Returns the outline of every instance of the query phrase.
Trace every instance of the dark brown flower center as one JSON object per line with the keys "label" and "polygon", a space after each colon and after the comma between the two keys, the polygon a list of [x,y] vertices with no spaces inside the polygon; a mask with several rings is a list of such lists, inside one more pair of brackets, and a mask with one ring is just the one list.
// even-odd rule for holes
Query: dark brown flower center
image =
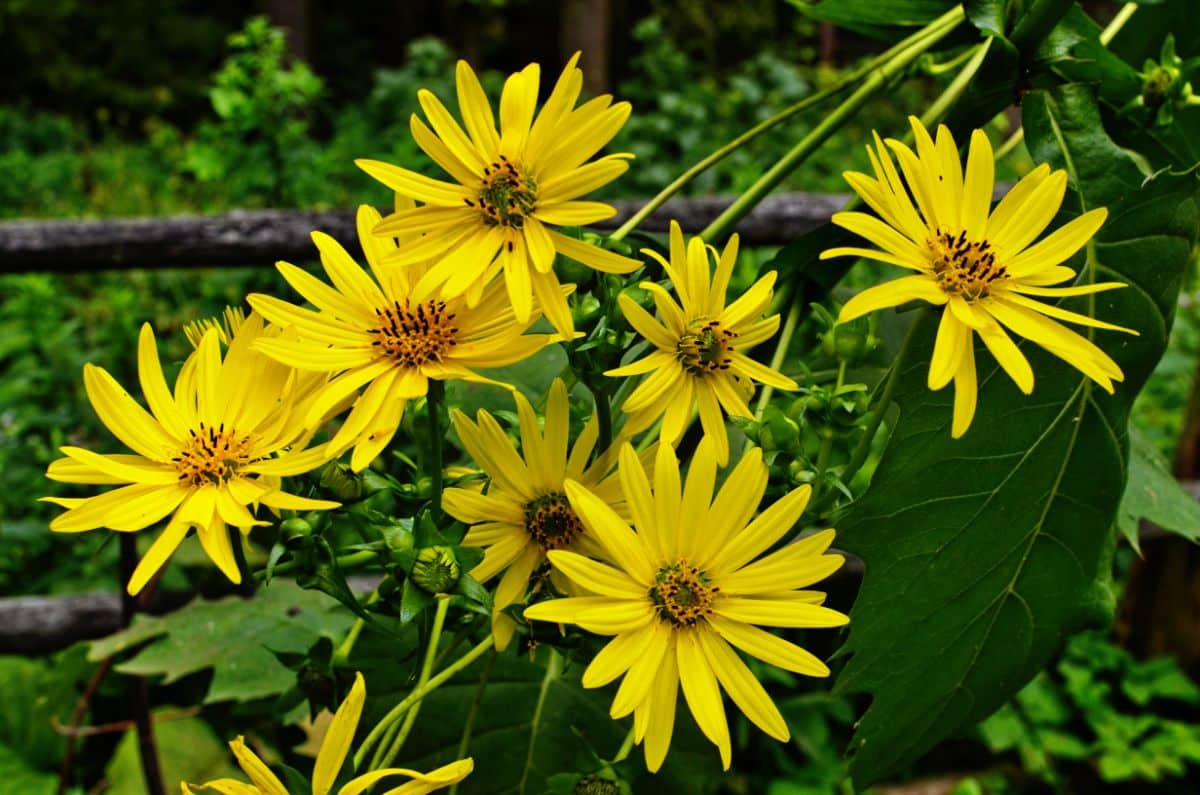
{"label": "dark brown flower center", "polygon": [[729,353],[733,351],[732,340],[738,336],[735,332],[722,328],[718,320],[709,321],[699,320],[692,323],[678,341],[676,353],[677,358],[685,370],[692,375],[704,375],[720,370],[727,370],[732,362]]}
{"label": "dark brown flower center", "polygon": [[199,429],[190,431],[189,446],[177,456],[172,459],[179,474],[179,479],[197,487],[212,484],[220,485],[237,474],[241,467],[251,462],[251,438],[247,435],[239,435],[233,431],[227,431],[223,423],[217,427],[207,427],[201,422]]}
{"label": "dark brown flower center", "polygon": [[1004,266],[997,264],[994,249],[987,240],[974,241],[967,239],[965,231],[955,237],[952,233],[939,230],[936,236],[929,239],[928,244],[932,259],[934,276],[943,290],[951,295],[960,295],[969,302],[988,296],[991,286],[995,281],[1005,279],[1008,275]]}
{"label": "dark brown flower center", "polygon": [[565,494],[554,492],[537,498],[526,504],[525,511],[525,525],[527,533],[546,551],[560,549],[569,545],[574,538],[583,531],[583,526],[571,507]]}
{"label": "dark brown flower center", "polygon": [[676,563],[664,566],[657,571],[654,584],[649,590],[649,597],[657,609],[660,620],[675,626],[687,627],[696,624],[701,618],[712,613],[712,602],[719,589],[711,584],[706,573],[689,564],[687,560],[681,559]]}
{"label": "dark brown flower center", "polygon": [[380,326],[368,330],[374,337],[372,344],[383,354],[405,367],[417,367],[432,361],[440,361],[443,355],[456,345],[458,329],[452,324],[456,314],[447,311],[446,302],[438,300],[431,300],[412,306],[407,299],[402,303],[394,302],[392,306],[375,309]]}
{"label": "dark brown flower center", "polygon": [[464,199],[468,206],[477,207],[483,212],[485,223],[519,229],[523,227],[525,217],[533,213],[537,200],[537,184],[533,178],[523,173],[502,154],[498,160],[485,168],[480,189],[476,200]]}

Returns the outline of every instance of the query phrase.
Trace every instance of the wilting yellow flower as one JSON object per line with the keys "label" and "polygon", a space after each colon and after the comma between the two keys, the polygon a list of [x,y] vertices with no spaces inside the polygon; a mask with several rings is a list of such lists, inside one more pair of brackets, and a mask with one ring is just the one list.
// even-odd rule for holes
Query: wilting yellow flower
{"label": "wilting yellow flower", "polygon": [[623,508],[619,481],[612,472],[617,448],[610,448],[588,464],[599,434],[595,416],[587,423],[568,454],[569,410],[567,390],[562,381],[556,379],[548,396],[544,431],[540,431],[532,405],[518,390],[514,392],[520,423],[522,457],[516,453],[504,431],[488,412],[480,410],[474,423],[462,411],[452,411],[453,424],[466,450],[490,478],[487,494],[460,488],[446,489],[443,506],[450,515],[471,526],[462,544],[485,548],[485,557],[470,575],[483,582],[504,571],[494,596],[493,631],[498,649],[507,647],[516,625],[501,611],[524,598],[530,579],[549,550],[568,549],[599,556],[601,548],[585,533],[564,492],[564,482],[569,479],[592,491],[608,504]]}
{"label": "wilting yellow flower", "polygon": [[334,239],[317,231],[312,235],[333,288],[289,263],[279,262],[277,268],[290,285],[317,308],[315,312],[267,295],[255,294],[247,298],[254,308],[275,324],[295,327],[299,339],[262,339],[257,346],[265,354],[296,369],[336,373],[311,404],[306,422],[314,425],[331,409],[367,385],[328,447],[331,458],[354,446],[350,467],[357,472],[366,467],[393,438],[408,400],[426,395],[429,379],[448,380],[458,379],[494,384],[499,383],[473,372],[474,367],[501,367],[525,358],[558,339],[548,334],[522,335],[537,317],[536,312],[524,321],[517,321],[500,285],[490,285],[473,308],[462,298],[441,299],[431,293],[428,263],[399,269],[382,264],[388,253],[396,250],[395,243],[369,233],[381,216],[372,207],[361,206],[357,216],[358,232],[374,281]]}
{"label": "wilting yellow flower", "polygon": [[632,434],[651,425],[660,415],[664,418],[659,438],[670,445],[676,444],[685,431],[697,406],[706,438],[713,440],[719,464],[727,464],[729,451],[723,413],[749,418],[753,415],[747,403],[755,380],[787,391],[798,388],[794,381],[745,355],[748,350],[772,336],[779,327],[779,315],[761,318],[771,301],[776,272],[767,273],[739,298],[726,306],[726,292],[738,251],[738,235],[733,235],[718,258],[715,273],[710,274],[709,249],[698,236],[685,243],[679,223],[672,221],[670,231],[669,262],[651,250],[643,251],[660,262],[671,281],[682,305],[677,304],[666,290],[654,282],[644,282],[639,286],[651,292],[662,322],[658,322],[627,295],[618,296],[625,319],[658,350],[636,362],[608,371],[605,375],[621,377],[651,373],[626,400],[621,408],[630,414],[625,431]]}
{"label": "wilting yellow flower", "polygon": [[[327,795],[331,790],[350,748],[364,705],[366,690],[363,675],[356,673],[354,684],[330,723],[316,759],[312,780],[312,795]],[[402,776],[412,779],[397,787],[387,790],[388,795],[421,795],[450,786],[464,779],[473,769],[473,759],[467,757],[427,773],[401,768],[379,769],[353,778],[338,790],[338,795],[359,795],[371,789],[376,782],[389,777]],[[194,789],[212,789],[227,795],[289,795],[285,786],[258,756],[246,746],[243,737],[239,736],[229,744],[238,763],[252,783],[248,784],[232,779],[219,779],[200,785],[181,784],[183,795],[192,795]]]}
{"label": "wilting yellow flower", "polygon": [[404,265],[442,257],[427,279],[444,284],[442,295],[448,298],[467,293],[473,303],[483,285],[502,269],[516,317],[523,322],[532,316],[533,296],[539,300],[548,319],[564,337],[574,332],[570,311],[553,270],[556,252],[604,272],[624,273],[636,269],[640,263],[561,234],[549,226],[583,226],[611,217],[616,209],[604,203],[578,200],[581,196],[612,181],[627,170],[630,154],[612,154],[587,163],[620,130],[630,113],[630,105],[602,95],[575,108],[583,82],[577,54],[567,64],[540,113],[535,116],[541,68],[535,63],[508,77],[499,103],[500,127],[497,131],[493,110],[469,64],[459,60],[456,73],[458,104],[467,131],[463,130],[436,96],[424,88],[417,94],[431,129],[414,114],[410,125],[417,144],[454,179],[454,183],[433,179],[404,168],[369,159],[356,161],[361,168],[399,194],[423,202],[423,207],[400,210],[375,228],[375,234],[394,236],[425,232],[386,257],[387,264]]}
{"label": "wilting yellow flower", "polygon": [[139,563],[126,588],[135,595],[164,564],[193,526],[208,556],[232,582],[241,582],[226,524],[248,531],[261,524],[245,506],[260,503],[276,508],[302,510],[335,508],[339,503],[291,495],[278,490],[278,476],[301,474],[321,464],[327,457],[321,447],[303,450],[307,435],[300,417],[307,409],[294,371],[256,352],[254,344],[265,336],[262,318],[253,313],[237,329],[222,360],[219,330],[209,328],[184,364],[171,391],[167,388],[150,325],[142,326],[138,346],[139,380],[151,414],[141,407],[103,368],[85,365],[84,385],[98,417],[120,441],[137,454],[102,455],[77,447],[60,448],[67,457],[51,462],[46,474],[50,479],[69,483],[126,485],[91,498],[43,498],[70,509],[50,522],[51,531],[78,532],[104,527],[123,532],[139,531],[172,514],[170,521]]}
{"label": "wilting yellow flower", "polygon": [[597,688],[624,676],[610,711],[615,719],[634,713],[635,741],[643,742],[647,768],[656,772],[665,758],[672,735],[677,692],[681,683],[687,706],[706,737],[718,746],[725,769],[730,766],[731,743],[719,686],[755,725],[777,740],[788,740],[789,730],[777,707],[730,645],[779,668],[811,676],[827,676],[830,670],[811,653],[754,625],[796,628],[837,627],[849,621],[845,615],[822,606],[824,593],[799,589],[825,578],[843,563],[841,555],[823,554],[835,537],[832,529],[811,535],[755,560],[790,532],[810,499],[808,484],[793,490],[754,518],[769,475],[757,448],[744,455],[713,499],[717,462],[710,440],[703,440],[697,450],[681,492],[679,467],[672,447],[661,445],[656,458],[653,490],[632,448],[626,445],[619,456],[621,481],[636,533],[596,494],[569,480],[564,491],[584,527],[614,565],[597,562],[573,551],[549,551],[550,563],[584,591],[596,594],[541,602],[526,609],[526,618],[575,624],[596,634],[615,636],[584,671],[583,686]]}
{"label": "wilting yellow flower", "polygon": [[[964,175],[954,140],[945,125],[938,127],[936,143],[918,119],[910,117],[917,144],[916,153],[899,141],[875,137],[875,149],[868,148],[875,177],[851,171],[843,175],[879,217],[857,212],[835,213],[833,222],[875,243],[881,250],[847,247],[826,250],[820,257],[859,256],[914,270],[916,274],[867,289],[846,302],[838,321],[848,321],[872,311],[918,299],[944,307],[928,374],[928,388],[938,390],[954,380],[955,390],[952,435],[959,438],[971,424],[977,401],[974,331],[1023,393],[1031,394],[1035,378],[1027,358],[1004,330],[1004,326],[1070,363],[1109,392],[1124,376],[1116,363],[1090,340],[1049,319],[1054,318],[1100,329],[1136,332],[1033,299],[1087,295],[1126,286],[1114,281],[1052,288],[1077,276],[1074,270],[1060,265],[1088,242],[1107,218],[1104,207],[1087,211],[1033,245],[1058,212],[1067,186],[1067,174],[1042,164],[1019,181],[989,215],[994,179],[993,151],[984,131],[973,131]],[[888,152],[889,146],[900,162],[899,173]]]}

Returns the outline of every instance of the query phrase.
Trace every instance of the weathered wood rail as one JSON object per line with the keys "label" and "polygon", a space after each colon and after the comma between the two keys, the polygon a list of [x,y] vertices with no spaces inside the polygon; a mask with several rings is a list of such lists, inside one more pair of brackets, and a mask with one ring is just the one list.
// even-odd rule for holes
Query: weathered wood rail
{"label": "weathered wood rail", "polygon": [[[320,229],[348,245],[356,238],[354,209],[319,211],[283,210],[238,210],[220,214],[150,218],[86,220],[21,220],[0,222],[0,274],[29,271],[64,272],[104,269],[270,265],[279,260],[309,260],[315,255],[309,232]],[[744,245],[780,245],[826,222],[849,198],[841,194],[784,193],[767,197],[737,225]],[[673,218],[688,230],[701,230],[733,201],[726,196],[671,199],[642,225],[643,230],[663,232]],[[597,228],[613,229],[642,207],[643,200],[614,201],[618,214]]]}

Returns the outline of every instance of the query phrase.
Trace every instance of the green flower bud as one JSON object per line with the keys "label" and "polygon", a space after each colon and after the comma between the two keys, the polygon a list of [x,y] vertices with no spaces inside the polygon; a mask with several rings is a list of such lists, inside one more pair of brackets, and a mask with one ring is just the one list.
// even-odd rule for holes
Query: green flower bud
{"label": "green flower bud", "polygon": [[432,594],[446,593],[453,589],[461,575],[461,569],[452,549],[442,546],[423,548],[418,554],[410,575],[413,581],[424,590]]}
{"label": "green flower bud", "polygon": [[302,542],[302,540],[313,534],[313,528],[311,524],[303,518],[297,517],[291,517],[280,523],[280,534],[286,546],[293,547]]}
{"label": "green flower bud", "polygon": [[332,460],[322,469],[319,483],[328,490],[340,501],[347,502],[359,499],[363,493],[363,479],[361,475],[353,473],[349,467]]}
{"label": "green flower bud", "polygon": [[1142,99],[1147,108],[1154,109],[1163,105],[1171,88],[1172,84],[1178,76],[1178,70],[1156,65],[1144,75],[1142,91]]}

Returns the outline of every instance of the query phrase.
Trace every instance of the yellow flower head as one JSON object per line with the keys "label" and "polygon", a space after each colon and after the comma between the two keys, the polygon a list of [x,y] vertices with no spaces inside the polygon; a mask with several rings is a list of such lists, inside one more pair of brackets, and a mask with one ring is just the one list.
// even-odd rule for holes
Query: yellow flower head
{"label": "yellow flower head", "polygon": [[[327,795],[331,790],[350,748],[363,709],[366,693],[364,680],[361,674],[356,674],[354,685],[332,719],[316,759],[312,780],[312,795]],[[402,768],[380,769],[355,777],[338,790],[338,795],[359,795],[370,790],[376,782],[392,776],[403,776],[411,779],[400,786],[388,790],[388,795],[423,795],[452,785],[464,779],[473,769],[473,759],[467,758],[449,764],[428,773]],[[250,780],[250,784],[231,779],[219,779],[200,785],[181,784],[183,795],[193,795],[193,789],[212,789],[227,795],[289,795],[284,785],[259,757],[245,745],[243,737],[239,736],[229,744],[239,765]]]}
{"label": "yellow flower head", "polygon": [[718,259],[714,273],[710,273],[710,250],[698,236],[685,243],[679,223],[672,221],[670,229],[669,262],[650,250],[643,251],[659,261],[673,284],[681,305],[660,285],[645,281],[639,286],[651,292],[662,322],[658,322],[625,294],[618,298],[625,318],[657,350],[640,360],[605,373],[610,376],[622,377],[651,373],[625,401],[622,410],[631,414],[625,429],[630,434],[647,427],[662,414],[661,441],[675,445],[690,423],[696,405],[706,438],[712,440],[719,464],[727,464],[729,452],[723,412],[746,418],[754,416],[746,403],[756,381],[786,390],[798,388],[794,381],[745,355],[748,350],[771,337],[779,327],[779,315],[762,318],[770,303],[776,272],[767,273],[739,298],[726,306],[726,292],[738,252],[738,235],[733,235]]}
{"label": "yellow flower head", "polygon": [[367,385],[328,447],[332,457],[354,446],[350,467],[357,472],[367,466],[393,438],[408,400],[426,395],[429,379],[458,379],[498,384],[472,371],[479,367],[499,367],[524,359],[557,339],[551,335],[522,335],[537,316],[518,322],[498,285],[488,286],[473,307],[463,297],[444,299],[432,294],[426,277],[432,268],[427,264],[398,269],[382,264],[388,253],[396,250],[395,243],[369,233],[381,216],[371,207],[361,206],[357,218],[359,236],[374,279],[367,275],[336,241],[321,232],[312,233],[332,288],[294,265],[282,262],[276,266],[291,286],[317,308],[315,312],[266,295],[253,294],[247,300],[271,322],[295,328],[299,338],[261,339],[257,347],[270,357],[301,370],[339,373],[320,391],[304,419],[311,426]]}
{"label": "yellow flower head", "polygon": [[564,489],[583,525],[613,566],[565,549],[548,552],[552,565],[590,595],[542,602],[525,609],[526,618],[575,624],[596,634],[614,636],[583,673],[583,686],[596,689],[624,676],[610,710],[614,719],[633,713],[635,740],[644,743],[647,768],[655,772],[664,760],[672,736],[677,692],[681,684],[685,700],[700,729],[719,749],[725,769],[731,764],[731,743],[720,691],[722,687],[753,723],[774,738],[787,741],[789,729],[772,700],[731,646],[779,668],[811,676],[827,676],[830,670],[811,653],[756,626],[800,628],[835,627],[847,623],[847,616],[822,606],[824,593],[801,589],[828,576],[844,562],[840,555],[824,554],[835,534],[829,529],[793,542],[755,561],[792,530],[810,499],[809,485],[795,489],[753,518],[767,485],[768,470],[756,448],[742,458],[713,499],[717,462],[710,439],[700,443],[681,490],[679,465],[671,446],[661,445],[655,460],[653,489],[632,448],[626,445],[619,456],[621,481],[636,533],[599,497],[571,480]]}
{"label": "yellow flower head", "polygon": [[417,144],[454,179],[453,183],[429,178],[407,169],[372,160],[356,161],[361,168],[399,194],[423,202],[423,207],[400,210],[375,228],[375,233],[389,236],[425,232],[386,257],[389,264],[406,265],[441,256],[428,278],[443,285],[442,294],[448,298],[479,289],[501,269],[517,319],[529,320],[535,295],[549,320],[563,336],[574,333],[570,311],[553,270],[556,251],[600,271],[623,273],[636,269],[640,263],[569,237],[549,228],[556,225],[581,226],[611,217],[616,209],[606,204],[578,199],[626,172],[630,154],[613,154],[588,162],[620,130],[630,113],[630,105],[602,95],[575,108],[583,83],[577,53],[567,64],[540,112],[536,113],[541,68],[535,63],[508,77],[499,103],[499,131],[492,108],[471,66],[460,60],[456,72],[458,103],[466,132],[434,94],[424,89],[417,94],[430,126],[413,114],[410,127]]}
{"label": "yellow flower head", "polygon": [[[1059,211],[1067,185],[1067,174],[1042,164],[1020,180],[990,213],[994,176],[993,150],[984,131],[974,130],[964,174],[950,130],[939,125],[935,142],[917,118],[910,118],[917,146],[916,152],[897,140],[875,138],[875,149],[868,148],[875,176],[848,171],[844,177],[879,217],[857,212],[835,213],[832,221],[877,245],[881,250],[847,247],[826,250],[821,257],[858,256],[908,268],[917,274],[867,289],[847,302],[838,319],[846,322],[872,311],[919,299],[944,307],[928,374],[928,388],[938,390],[954,380],[955,390],[952,436],[963,436],[975,413],[977,390],[973,332],[977,335],[1024,394],[1032,393],[1035,378],[1027,358],[1005,331],[1005,327],[1070,363],[1109,392],[1124,376],[1115,362],[1092,342],[1049,318],[1102,329],[1136,332],[1033,299],[1086,295],[1123,287],[1123,283],[1109,282],[1053,287],[1076,277],[1075,271],[1061,265],[1089,241],[1107,218],[1104,207],[1089,210],[1034,244]],[[899,160],[899,173],[888,150]]]}
{"label": "yellow flower head", "polygon": [[584,528],[565,496],[564,483],[568,480],[578,482],[612,506],[623,509],[620,486],[612,471],[616,456],[615,446],[588,463],[598,437],[598,424],[593,416],[568,452],[569,410],[567,390],[562,381],[556,379],[548,395],[544,431],[539,430],[536,415],[528,400],[518,391],[513,393],[519,413],[522,457],[517,454],[498,422],[487,411],[479,411],[475,423],[459,410],[452,411],[453,424],[465,448],[490,478],[487,494],[454,487],[444,491],[444,507],[451,516],[472,526],[462,543],[485,548],[485,558],[470,574],[483,582],[504,571],[494,597],[493,631],[498,649],[507,647],[516,625],[501,611],[524,598],[532,574],[545,560],[549,550],[570,549],[594,556],[603,553],[600,547],[583,532]]}
{"label": "yellow flower head", "polygon": [[171,393],[166,385],[151,326],[141,327],[138,355],[140,385],[151,412],[144,410],[104,369],[89,364],[84,367],[84,387],[99,418],[134,454],[101,455],[78,447],[61,447],[66,457],[52,462],[46,473],[50,479],[69,483],[117,485],[121,487],[90,498],[43,498],[69,509],[51,522],[50,529],[59,532],[78,532],[104,527],[123,532],[140,531],[171,514],[171,520],[143,557],[126,588],[135,595],[164,564],[191,528],[195,527],[204,550],[225,575],[235,583],[241,582],[226,524],[248,533],[251,527],[268,523],[256,519],[246,506],[262,503],[273,508],[303,510],[335,508],[339,503],[298,497],[278,490],[278,477],[312,470],[327,458],[322,448],[302,449],[308,438],[301,418],[307,408],[296,372],[259,354],[253,345],[265,336],[262,318],[252,313],[229,339],[228,349],[222,359],[219,329],[209,328],[181,369]]}

